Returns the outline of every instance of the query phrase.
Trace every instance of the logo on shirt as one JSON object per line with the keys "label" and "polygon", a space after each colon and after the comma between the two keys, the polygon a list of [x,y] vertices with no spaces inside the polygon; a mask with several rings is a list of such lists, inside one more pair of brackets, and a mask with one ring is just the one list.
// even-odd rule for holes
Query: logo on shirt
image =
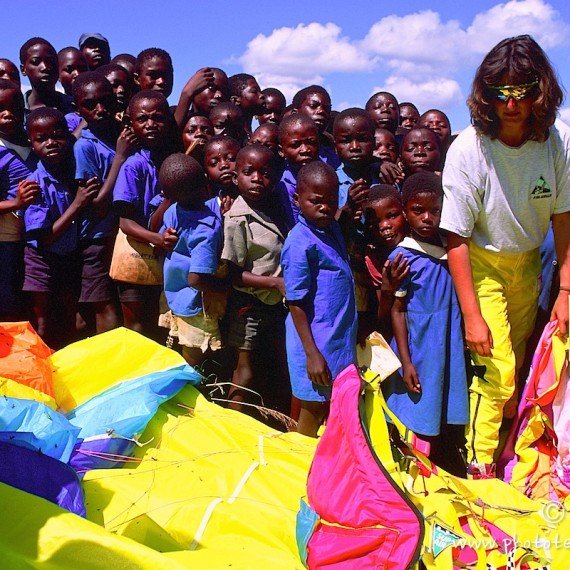
{"label": "logo on shirt", "polygon": [[551,189],[545,179],[541,176],[537,181],[534,188],[531,193],[532,199],[534,200],[536,199],[547,198],[551,196]]}

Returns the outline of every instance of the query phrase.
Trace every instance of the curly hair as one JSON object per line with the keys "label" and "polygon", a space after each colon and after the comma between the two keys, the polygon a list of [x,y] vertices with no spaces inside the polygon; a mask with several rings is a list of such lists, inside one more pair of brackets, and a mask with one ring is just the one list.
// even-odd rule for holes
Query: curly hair
{"label": "curly hair", "polygon": [[500,122],[494,108],[494,98],[489,86],[500,85],[507,77],[510,84],[526,84],[538,81],[535,98],[532,105],[532,111],[529,121],[529,139],[541,142],[547,139],[549,129],[554,123],[558,109],[563,101],[563,93],[557,76],[547,56],[542,49],[530,35],[521,35],[503,40],[488,53],[475,74],[470,95],[467,101],[471,115],[471,122],[478,132],[494,138],[498,136]]}

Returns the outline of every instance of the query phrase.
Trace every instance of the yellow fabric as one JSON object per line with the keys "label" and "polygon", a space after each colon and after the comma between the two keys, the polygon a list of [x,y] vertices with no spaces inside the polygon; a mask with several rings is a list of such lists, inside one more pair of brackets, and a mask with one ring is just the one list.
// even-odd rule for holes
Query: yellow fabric
{"label": "yellow fabric", "polygon": [[52,355],[53,377],[57,403],[64,411],[69,411],[82,404],[91,398],[121,381],[140,377],[153,372],[164,370],[183,365],[185,362],[182,356],[127,328],[119,328],[68,346]]}
{"label": "yellow fabric", "polygon": [[517,373],[523,363],[526,342],[533,329],[537,312],[538,280],[541,272],[540,257],[537,249],[523,254],[504,255],[484,250],[470,242],[471,263],[476,294],[482,314],[491,332],[493,339],[492,357],[483,357],[471,351],[473,365],[484,370],[482,379],[475,374],[470,388],[470,421],[466,430],[468,462],[493,463],[504,406],[514,393]]}
{"label": "yellow fabric", "polygon": [[40,402],[53,409],[57,409],[57,405],[55,399],[41,391],[7,378],[0,377],[0,396],[4,396],[16,398],[32,400]]}

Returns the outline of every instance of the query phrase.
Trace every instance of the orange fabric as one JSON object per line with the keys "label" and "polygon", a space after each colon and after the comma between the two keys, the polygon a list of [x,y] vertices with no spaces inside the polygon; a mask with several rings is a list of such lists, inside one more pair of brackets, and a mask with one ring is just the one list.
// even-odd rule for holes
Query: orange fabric
{"label": "orange fabric", "polygon": [[50,358],[54,351],[47,346],[34,330],[29,322],[7,322],[0,324],[0,376],[10,379],[44,393],[51,397],[55,397]]}

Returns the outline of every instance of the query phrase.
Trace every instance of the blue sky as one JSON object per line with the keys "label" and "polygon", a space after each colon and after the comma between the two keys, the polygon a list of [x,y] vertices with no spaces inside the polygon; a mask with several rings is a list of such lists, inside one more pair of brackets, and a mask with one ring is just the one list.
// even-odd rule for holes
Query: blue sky
{"label": "blue sky", "polygon": [[[183,84],[198,68],[209,65],[223,68],[229,75],[244,71],[256,76],[262,88],[271,86],[282,88],[289,101],[296,90],[314,82],[325,86],[331,94],[333,107],[339,110],[351,106],[363,106],[371,94],[379,90],[391,91],[400,100],[412,100],[423,112],[433,106],[448,112],[454,131],[463,128],[470,122],[465,101],[475,69],[487,51],[504,37],[526,33],[532,34],[548,54],[564,84],[570,85],[570,2],[566,0],[525,0],[464,2],[460,0],[389,2],[381,0],[327,1],[248,2],[220,0],[216,2],[171,0],[124,2],[117,0],[39,2],[32,1],[3,3],[2,56],[18,62],[19,47],[31,36],[43,36],[58,49],[76,44],[83,31],[98,31],[110,40],[112,54],[127,52],[135,54],[148,47],[161,47],[173,55],[175,82],[171,103],[175,103]],[[565,101],[561,116],[570,123],[570,101]]]}

